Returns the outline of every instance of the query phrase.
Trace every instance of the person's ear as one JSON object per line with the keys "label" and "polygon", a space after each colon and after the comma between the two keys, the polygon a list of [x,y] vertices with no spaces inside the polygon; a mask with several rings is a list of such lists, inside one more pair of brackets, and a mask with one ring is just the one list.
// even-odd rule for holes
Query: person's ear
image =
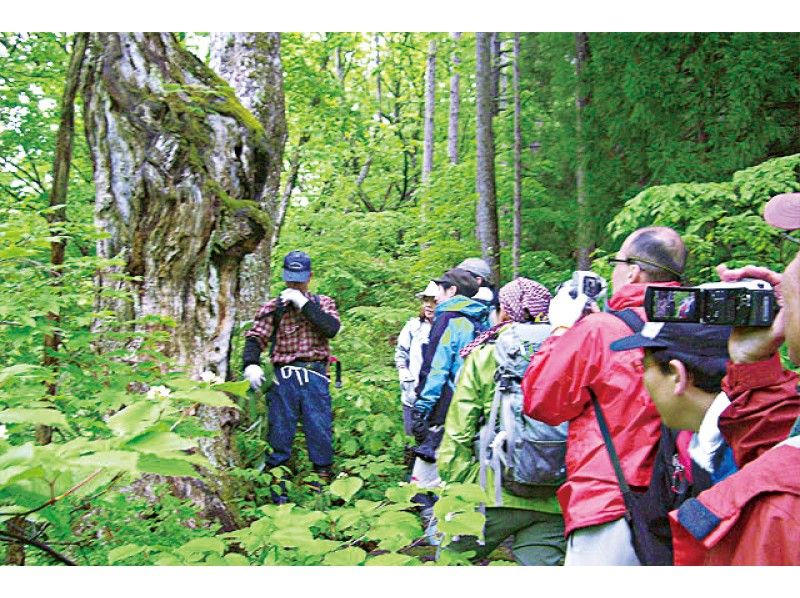
{"label": "person's ear", "polygon": [[633,283],[638,282],[641,274],[641,268],[636,264],[629,264],[627,276],[627,283]]}
{"label": "person's ear", "polygon": [[669,362],[670,374],[675,384],[674,393],[676,395],[683,395],[686,391],[688,385],[690,381],[690,375],[683,362],[674,359]]}

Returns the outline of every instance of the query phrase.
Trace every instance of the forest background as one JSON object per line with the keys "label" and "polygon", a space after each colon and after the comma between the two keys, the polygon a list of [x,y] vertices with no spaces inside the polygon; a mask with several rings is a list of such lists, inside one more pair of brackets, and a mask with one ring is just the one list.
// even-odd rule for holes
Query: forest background
{"label": "forest background", "polygon": [[[392,359],[394,336],[416,309],[415,291],[466,256],[485,255],[501,284],[519,273],[553,288],[579,264],[609,274],[598,258],[616,250],[625,234],[646,223],[672,225],[684,235],[692,253],[687,282],[710,280],[715,264],[755,262],[780,269],[791,252],[761,220],[763,204],[776,193],[800,189],[800,37],[776,33],[535,33],[414,33],[257,33],[254,38],[188,33],[127,37],[122,34],[5,33],[0,40],[0,378],[0,499],[7,564],[418,564],[430,561],[403,477],[400,405]],[[332,347],[345,366],[345,387],[334,392],[337,481],[317,495],[305,485],[314,478],[301,447],[290,470],[263,471],[263,408],[240,381],[241,338],[264,288],[280,290],[280,259],[300,247],[314,259],[314,290],[335,297],[345,326]],[[446,536],[482,529],[475,487],[447,487],[437,506]],[[287,477],[294,507],[269,505],[270,486]],[[265,260],[247,262],[261,236]],[[140,61],[115,61],[110,48]],[[180,209],[193,197],[204,199],[191,210]],[[259,264],[268,264],[268,279],[258,279]]]}

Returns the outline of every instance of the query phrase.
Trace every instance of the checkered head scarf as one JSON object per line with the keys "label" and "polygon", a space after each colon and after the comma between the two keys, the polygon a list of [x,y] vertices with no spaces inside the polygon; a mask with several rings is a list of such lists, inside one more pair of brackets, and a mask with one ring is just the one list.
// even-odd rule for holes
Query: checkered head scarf
{"label": "checkered head scarf", "polygon": [[550,293],[544,286],[537,282],[526,278],[519,277],[504,285],[499,292],[499,303],[512,320],[516,322],[534,321],[541,322],[547,322],[548,307],[552,297]]}
{"label": "checkered head scarf", "polygon": [[[499,291],[499,304],[511,318],[514,322],[524,322],[528,321],[541,322],[548,322],[548,307],[552,297],[549,291],[541,284],[532,280],[520,277],[515,279],[504,286]],[[509,322],[498,322],[497,324],[479,335],[459,352],[463,359],[476,348],[496,338],[502,328],[506,326]]]}

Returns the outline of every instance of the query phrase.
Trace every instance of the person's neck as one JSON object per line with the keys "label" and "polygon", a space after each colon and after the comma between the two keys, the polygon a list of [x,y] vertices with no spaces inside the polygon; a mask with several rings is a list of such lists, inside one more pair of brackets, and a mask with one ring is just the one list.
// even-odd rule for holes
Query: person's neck
{"label": "person's neck", "polygon": [[706,413],[716,397],[718,393],[713,393],[694,387],[687,390],[686,395],[688,400],[686,405],[685,420],[686,426],[681,428],[697,431],[699,430]]}
{"label": "person's neck", "polygon": [[303,293],[303,294],[307,294],[309,290],[309,285],[306,283],[287,283],[287,288],[295,289]]}

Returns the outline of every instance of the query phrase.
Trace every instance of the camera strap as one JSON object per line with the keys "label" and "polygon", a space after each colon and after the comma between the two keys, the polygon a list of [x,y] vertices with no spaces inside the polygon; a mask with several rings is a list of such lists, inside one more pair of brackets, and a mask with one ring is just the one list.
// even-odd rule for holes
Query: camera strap
{"label": "camera strap", "polygon": [[[633,494],[624,476],[618,454],[616,450],[603,412],[596,394],[591,387],[587,387],[606,449],[617,479],[622,494],[626,509],[626,520],[631,518],[631,506],[633,502]],[[619,311],[612,310],[608,312],[623,321],[634,333],[638,333],[644,327],[644,322],[634,310],[627,308]]]}

